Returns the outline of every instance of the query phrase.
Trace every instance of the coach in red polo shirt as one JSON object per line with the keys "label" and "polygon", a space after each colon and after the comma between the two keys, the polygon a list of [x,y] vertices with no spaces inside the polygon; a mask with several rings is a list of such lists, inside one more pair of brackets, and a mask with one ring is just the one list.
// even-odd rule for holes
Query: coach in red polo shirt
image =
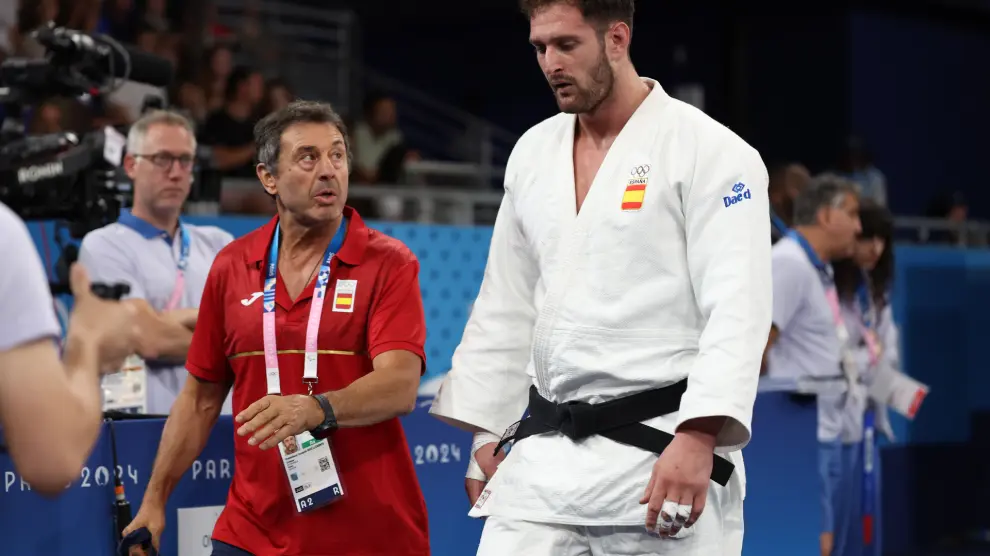
{"label": "coach in red polo shirt", "polygon": [[416,257],[401,242],[366,227],[357,212],[346,206],[350,154],[346,131],[340,117],[325,103],[297,102],[264,118],[256,127],[260,181],[277,202],[278,216],[260,229],[234,241],[217,256],[207,280],[187,362],[191,375],[169,416],[144,501],[128,532],[147,527],[156,545],[164,525],[164,508],[169,493],[203,448],[231,384],[235,419],[235,469],[227,503],[213,531],[213,556],[416,556],[429,554],[426,509],[398,416],[412,412],[424,363],[425,328]]}

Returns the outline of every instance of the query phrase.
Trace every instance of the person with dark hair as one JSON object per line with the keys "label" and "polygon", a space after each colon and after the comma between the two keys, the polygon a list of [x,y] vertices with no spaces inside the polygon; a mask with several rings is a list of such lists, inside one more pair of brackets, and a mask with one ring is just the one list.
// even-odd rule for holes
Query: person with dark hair
{"label": "person with dark hair", "polygon": [[465,484],[475,517],[486,517],[478,555],[677,554],[687,556],[736,556],[742,552],[744,472],[741,449],[749,442],[762,351],[770,326],[772,304],[767,170],[759,153],[741,138],[693,106],[670,96],[656,80],[640,76],[630,58],[634,0],[521,0],[536,58],[561,112],[528,129],[511,151],[483,283],[449,371],[430,410],[433,416],[476,434]]}
{"label": "person with dark hair", "polygon": [[199,131],[198,141],[202,144],[212,147],[213,161],[216,168],[231,176],[253,178],[255,174],[253,163],[255,152],[255,145],[253,139],[253,129],[257,119],[257,110],[264,96],[264,82],[260,73],[247,67],[237,67],[228,76],[225,90],[223,107],[209,114]]}
{"label": "person with dark hair", "polygon": [[398,127],[398,117],[396,101],[390,96],[380,93],[373,93],[364,101],[364,118],[355,125],[353,138],[355,155],[354,176],[358,183],[383,183],[381,172],[383,159],[396,148],[406,149],[404,137]]}
{"label": "person with dark hair", "polygon": [[[420,377],[425,368],[425,324],[416,257],[404,244],[366,226],[356,211],[346,205],[351,161],[348,136],[341,118],[328,104],[297,101],[263,118],[254,129],[258,154],[257,175],[267,193],[275,197],[278,214],[262,227],[232,242],[217,256],[206,283],[186,365],[190,373],[166,423],[154,469],[139,512],[126,533],[147,529],[157,547],[164,525],[166,501],[172,489],[204,448],[224,397],[232,384],[236,427],[234,473],[228,499],[213,531],[213,556],[295,554],[312,556],[429,555],[427,512],[399,417],[414,410]],[[298,450],[289,454],[284,441],[294,435]]]}
{"label": "person with dark hair", "polygon": [[847,346],[855,355],[853,359],[860,381],[852,385],[845,404],[840,441],[833,445],[833,457],[829,458],[830,472],[834,478],[831,505],[834,510],[831,554],[835,556],[860,555],[864,544],[864,536],[872,533],[871,508],[877,508],[879,503],[879,485],[874,468],[878,467],[875,463],[867,466],[863,456],[870,452],[873,463],[879,460],[873,431],[879,431],[894,440],[886,404],[871,397],[869,388],[883,369],[899,367],[897,329],[893,319],[889,297],[894,272],[893,233],[893,220],[888,210],[870,199],[862,199],[860,210],[862,229],[852,256],[833,263],[836,288],[841,308],[842,320],[849,334]]}
{"label": "person with dark hair", "polygon": [[785,236],[793,223],[794,201],[807,185],[811,178],[809,171],[805,166],[797,162],[790,162],[773,166],[769,174],[769,198],[771,206],[771,242],[775,243]]}

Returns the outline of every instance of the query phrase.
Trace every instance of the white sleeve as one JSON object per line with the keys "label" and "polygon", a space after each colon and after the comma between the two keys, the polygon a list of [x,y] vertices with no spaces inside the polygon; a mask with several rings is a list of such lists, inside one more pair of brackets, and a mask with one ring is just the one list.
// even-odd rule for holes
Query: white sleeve
{"label": "white sleeve", "polygon": [[28,343],[47,338],[59,338],[61,329],[55,314],[53,301],[44,267],[24,222],[5,205],[0,204],[0,251],[10,263],[0,274],[0,340],[0,351],[6,351]]}
{"label": "white sleeve", "polygon": [[527,391],[532,382],[525,370],[531,355],[531,345],[536,314],[534,298],[538,274],[537,263],[523,234],[514,205],[512,183],[519,171],[510,158],[506,174],[506,188],[495,223],[484,277],[460,343],[453,354],[452,367],[440,387],[430,412],[445,422],[474,432],[485,431],[500,435],[511,425],[521,418],[528,404]]}
{"label": "white sleeve", "polygon": [[883,309],[880,316],[878,328],[878,334],[883,350],[883,357],[890,367],[896,370],[901,370],[900,357],[899,330],[894,320],[891,306],[888,304]]}
{"label": "white sleeve", "polygon": [[720,453],[740,449],[750,441],[752,413],[758,386],[760,365],[769,334],[773,306],[770,233],[767,171],[758,153],[747,146],[741,149],[730,146],[714,160],[705,160],[707,167],[698,167],[684,199],[687,260],[696,302],[706,322],[699,343],[699,353],[689,374],[687,391],[682,398],[677,427],[691,419],[720,416],[729,418],[716,439]]}

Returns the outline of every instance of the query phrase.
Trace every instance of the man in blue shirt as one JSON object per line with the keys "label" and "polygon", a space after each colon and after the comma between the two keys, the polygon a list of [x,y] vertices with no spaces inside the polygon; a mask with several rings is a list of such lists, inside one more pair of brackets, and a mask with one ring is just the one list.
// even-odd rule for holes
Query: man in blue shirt
{"label": "man in blue shirt", "polygon": [[[820,468],[829,469],[834,445],[840,438],[846,393],[853,369],[844,363],[848,333],[842,321],[830,261],[852,255],[860,229],[858,191],[854,184],[834,175],[825,175],[814,178],[795,200],[794,225],[772,249],[773,295],[773,322],[765,355],[761,390],[782,390],[817,394],[818,428],[817,435],[821,447]],[[834,503],[836,487],[830,474],[823,472],[821,485],[824,522],[820,539],[821,554],[831,554],[834,538]]]}
{"label": "man in blue shirt", "polygon": [[[79,258],[96,281],[130,284],[129,301],[137,308],[146,333],[140,338],[138,353],[147,363],[146,394],[141,410],[151,414],[167,414],[186,380],[185,361],[207,275],[217,253],[233,239],[230,234],[216,227],[195,226],[180,220],[182,207],[191,190],[196,143],[192,125],[183,115],[167,111],[151,111],[133,124],[129,132],[124,168],[133,182],[134,200],[132,211],[122,214],[117,222],[88,234],[82,242]],[[229,396],[223,410],[228,415],[231,411]]]}

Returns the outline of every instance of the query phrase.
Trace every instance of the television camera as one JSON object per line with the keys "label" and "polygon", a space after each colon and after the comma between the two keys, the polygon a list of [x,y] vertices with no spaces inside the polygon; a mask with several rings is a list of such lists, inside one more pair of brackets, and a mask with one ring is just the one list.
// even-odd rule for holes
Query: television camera
{"label": "television camera", "polygon": [[[48,24],[37,29],[31,36],[46,49],[46,56],[40,60],[9,59],[0,64],[0,108],[3,122],[0,128],[0,200],[25,220],[53,220],[56,224],[55,240],[62,252],[55,269],[56,279],[51,285],[53,293],[68,293],[68,268],[78,255],[75,245],[64,240],[66,230],[70,239],[79,240],[88,232],[116,221],[122,208],[130,205],[132,187],[120,170],[127,141],[124,134],[111,126],[81,135],[65,132],[31,136],[27,131],[28,107],[51,98],[74,98],[86,103],[101,102],[126,80],[165,88],[172,82],[173,68],[168,61],[121,44],[107,36],[93,35]],[[105,286],[101,295],[119,298],[124,290],[119,286]],[[197,166],[204,166],[201,155]]]}

